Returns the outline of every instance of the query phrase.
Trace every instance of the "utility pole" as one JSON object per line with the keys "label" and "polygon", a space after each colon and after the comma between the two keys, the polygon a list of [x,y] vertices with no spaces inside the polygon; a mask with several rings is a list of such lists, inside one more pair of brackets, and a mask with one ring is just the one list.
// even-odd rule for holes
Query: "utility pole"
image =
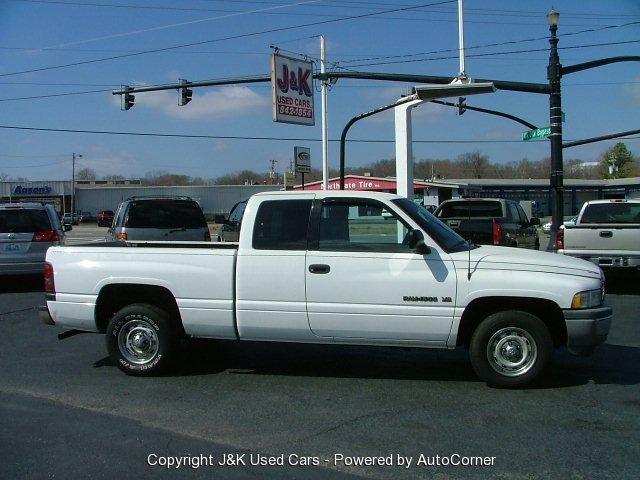
{"label": "utility pole", "polygon": [[555,250],[558,231],[563,222],[564,211],[563,188],[562,118],[561,107],[561,83],[562,67],[560,63],[557,46],[558,42],[557,32],[559,15],[553,8],[547,15],[551,35],[549,39],[550,47],[550,52],[547,76],[549,83],[550,126],[551,130],[550,140],[551,154],[551,163],[550,186],[552,190],[552,200],[553,204],[550,241],[550,249]]}
{"label": "utility pole", "polygon": [[[328,165],[328,148],[329,144],[328,139],[327,97],[327,94],[329,79],[323,79],[321,82],[321,104],[322,156],[322,163],[323,179],[322,186],[323,190],[328,190],[328,185],[329,168]],[[326,49],[324,36],[320,35],[320,67],[322,75],[326,73]]]}
{"label": "utility pole", "polygon": [[273,184],[273,180],[277,177],[276,175],[275,168],[275,164],[279,162],[278,161],[274,159],[272,159],[269,161],[270,163],[269,178],[272,184]]}
{"label": "utility pole", "polygon": [[81,154],[72,153],[72,186],[71,207],[72,223],[75,216],[75,165],[76,155],[78,158],[82,158]]}
{"label": "utility pole", "polygon": [[465,64],[464,39],[464,31],[463,8],[463,0],[458,0],[458,12],[459,34],[459,66],[460,70],[459,77],[463,78],[466,77]]}

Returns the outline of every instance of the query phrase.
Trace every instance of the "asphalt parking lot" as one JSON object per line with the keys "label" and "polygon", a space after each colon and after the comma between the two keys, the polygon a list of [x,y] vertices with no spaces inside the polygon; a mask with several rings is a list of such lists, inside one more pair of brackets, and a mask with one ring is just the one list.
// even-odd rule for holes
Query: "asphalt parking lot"
{"label": "asphalt parking lot", "polygon": [[[557,352],[554,365],[542,383],[525,390],[492,390],[474,376],[465,351],[210,342],[201,341],[188,344],[179,366],[167,376],[152,378],[127,377],[108,360],[102,335],[84,334],[59,341],[55,335],[62,330],[41,324],[34,309],[45,301],[39,278],[0,278],[0,325],[4,326],[0,351],[0,478],[129,478],[136,477],[219,478],[453,478],[548,479],[637,478],[640,471],[640,330],[637,325],[640,302],[639,277],[610,277],[607,300],[614,308],[615,318],[607,343],[588,358],[573,357],[564,351]],[[236,466],[169,469],[147,464],[148,455],[167,456],[212,455],[217,463],[225,454],[318,456],[320,466]],[[398,466],[352,466],[333,462],[335,453],[347,456],[412,456],[415,462],[408,470]],[[414,465],[421,453],[431,457],[453,455],[495,457],[493,466],[474,467]]]}

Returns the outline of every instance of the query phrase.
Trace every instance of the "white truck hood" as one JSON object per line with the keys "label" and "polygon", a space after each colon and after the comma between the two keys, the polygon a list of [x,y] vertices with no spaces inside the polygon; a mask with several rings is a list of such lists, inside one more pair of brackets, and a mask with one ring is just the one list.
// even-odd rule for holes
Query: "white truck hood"
{"label": "white truck hood", "polygon": [[[471,250],[471,269],[517,270],[546,272],[570,275],[576,275],[593,278],[600,278],[600,269],[597,265],[585,260],[559,254],[519,248],[494,246],[480,246]],[[467,266],[469,253],[465,250],[451,254],[452,259],[459,269]]]}

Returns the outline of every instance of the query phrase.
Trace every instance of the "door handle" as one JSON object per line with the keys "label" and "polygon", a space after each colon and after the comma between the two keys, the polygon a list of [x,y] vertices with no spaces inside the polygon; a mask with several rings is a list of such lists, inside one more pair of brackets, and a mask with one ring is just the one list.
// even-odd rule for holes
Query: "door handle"
{"label": "door handle", "polygon": [[309,266],[309,272],[315,274],[326,274],[330,272],[330,267],[329,265],[321,264],[313,264]]}
{"label": "door handle", "polygon": [[600,237],[606,238],[610,238],[613,236],[613,232],[609,231],[601,231],[599,234]]}

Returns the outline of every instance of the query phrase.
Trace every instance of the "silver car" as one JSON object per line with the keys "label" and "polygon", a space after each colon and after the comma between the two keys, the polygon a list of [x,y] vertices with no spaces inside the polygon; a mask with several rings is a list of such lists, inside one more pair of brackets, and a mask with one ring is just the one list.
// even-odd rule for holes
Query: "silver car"
{"label": "silver car", "polygon": [[65,240],[65,231],[71,230],[70,226],[62,227],[57,214],[52,205],[37,203],[6,203],[0,205],[0,275],[39,274],[43,274],[46,252],[49,246],[64,244]]}
{"label": "silver car", "polygon": [[128,199],[120,204],[114,218],[110,233],[112,240],[131,241],[207,241],[211,240],[210,232],[203,213],[198,203],[188,197],[144,197],[136,196]]}

